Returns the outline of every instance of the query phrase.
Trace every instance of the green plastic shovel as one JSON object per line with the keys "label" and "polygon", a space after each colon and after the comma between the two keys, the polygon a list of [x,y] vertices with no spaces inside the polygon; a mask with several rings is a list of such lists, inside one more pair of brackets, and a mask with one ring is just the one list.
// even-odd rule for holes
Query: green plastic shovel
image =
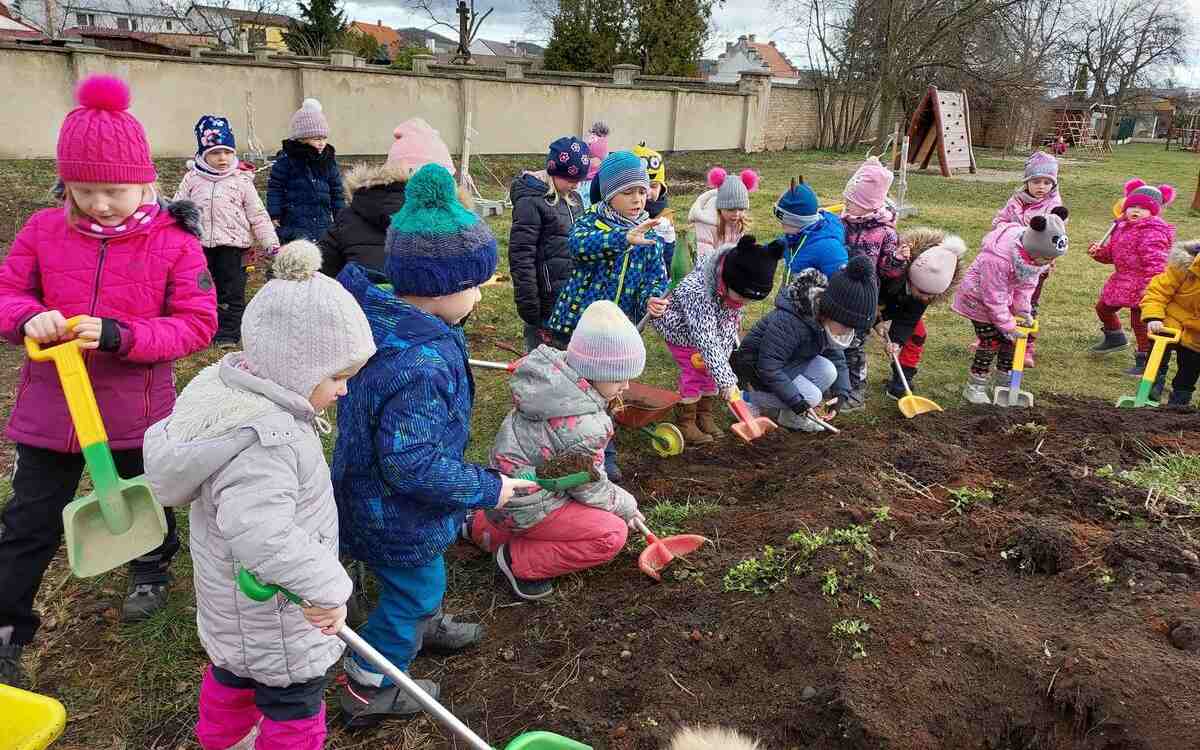
{"label": "green plastic shovel", "polygon": [[[118,475],[103,423],[77,339],[44,348],[37,342],[27,337],[24,344],[29,358],[37,362],[53,361],[62,385],[68,408],[94,488],[93,492],[69,503],[63,510],[63,525],[70,567],[76,576],[89,577],[104,573],[152,551],[163,543],[167,530],[165,514],[144,478],[125,480]],[[77,317],[67,321],[68,328],[72,330],[81,318]]]}
{"label": "green plastic shovel", "polygon": [[[349,627],[344,625],[336,634],[346,645],[369,662],[399,686],[434,718],[474,750],[494,750],[491,745],[476,734],[455,715],[417,685],[406,673],[399,669]],[[505,750],[591,750],[591,746],[548,732],[536,731],[522,734],[508,743]],[[293,593],[276,585],[262,584],[252,573],[240,567],[237,580],[240,589],[249,599],[263,603],[280,594],[298,606],[306,606],[305,602]]]}
{"label": "green plastic shovel", "polygon": [[1159,403],[1149,397],[1162,362],[1167,346],[1180,340],[1181,332],[1176,329],[1163,327],[1162,333],[1149,333],[1154,342],[1135,396],[1121,396],[1116,403],[1116,407],[1125,408],[1157,407]]}

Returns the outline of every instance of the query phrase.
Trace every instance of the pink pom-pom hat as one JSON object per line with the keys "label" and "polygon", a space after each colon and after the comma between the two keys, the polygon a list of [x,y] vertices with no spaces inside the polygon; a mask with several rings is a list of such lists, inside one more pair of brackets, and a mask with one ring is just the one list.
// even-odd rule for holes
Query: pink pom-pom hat
{"label": "pink pom-pom hat", "polygon": [[1143,180],[1135,178],[1128,181],[1124,187],[1126,196],[1124,203],[1124,208],[1137,207],[1144,208],[1154,216],[1159,215],[1163,207],[1173,202],[1176,192],[1172,185],[1164,184],[1156,187],[1146,184]]}
{"label": "pink pom-pom hat", "polygon": [[749,210],[749,193],[757,189],[760,180],[756,172],[748,169],[735,176],[731,175],[724,169],[720,167],[713,167],[707,174],[708,181],[711,186],[717,189],[717,195],[715,206],[718,210]]}
{"label": "pink pom-pom hat", "polygon": [[78,106],[67,115],[60,129],[57,147],[57,164],[59,177],[65,182],[83,182],[121,184],[148,184],[157,181],[157,173],[151,157],[149,144],[142,124],[128,111],[131,101],[130,87],[122,80],[114,76],[94,75],[82,81],[76,91]]}

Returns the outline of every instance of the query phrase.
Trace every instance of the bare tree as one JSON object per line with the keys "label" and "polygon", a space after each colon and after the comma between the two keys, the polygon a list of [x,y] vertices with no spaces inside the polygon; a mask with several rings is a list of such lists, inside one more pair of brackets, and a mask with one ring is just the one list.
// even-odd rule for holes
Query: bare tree
{"label": "bare tree", "polygon": [[[169,5],[173,7],[178,15],[186,20],[188,28],[195,34],[214,37],[221,48],[238,48],[242,45],[239,36],[243,24],[253,27],[258,21],[265,28],[268,17],[282,15],[285,8],[284,0],[210,0],[202,4],[186,0],[170,0]],[[262,39],[245,39],[247,49],[265,41],[265,31]],[[235,19],[232,13],[237,13],[241,18]]]}
{"label": "bare tree", "polygon": [[[469,64],[471,60],[470,47],[483,23],[493,11],[494,7],[481,14],[476,13],[475,0],[457,0],[456,4],[447,0],[409,0],[409,5],[412,9],[424,12],[432,22],[430,28],[441,26],[455,32],[458,39],[458,46],[452,62],[459,64]],[[451,4],[457,17],[457,23],[448,22],[448,11]]]}

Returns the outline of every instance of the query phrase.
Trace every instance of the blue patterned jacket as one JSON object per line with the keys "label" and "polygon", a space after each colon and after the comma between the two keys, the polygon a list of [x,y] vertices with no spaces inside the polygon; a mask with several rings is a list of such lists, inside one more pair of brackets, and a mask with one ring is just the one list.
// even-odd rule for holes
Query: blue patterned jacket
{"label": "blue patterned jacket", "polygon": [[669,280],[664,260],[664,242],[651,231],[646,237],[657,240],[655,245],[630,246],[626,239],[629,227],[611,227],[597,213],[597,206],[593,206],[574,223],[568,235],[568,248],[574,262],[574,270],[569,280],[560,292],[547,324],[548,328],[568,337],[572,334],[581,315],[592,302],[605,299],[615,302],[635,324],[646,314],[648,298],[664,296]]}
{"label": "blue patterned jacket", "polygon": [[372,326],[377,352],[360,373],[349,381],[348,393],[338,404],[338,432],[332,474],[339,515],[342,551],[352,558],[375,564],[400,567],[418,567],[438,557],[453,541],[465,510],[495,507],[502,485],[497,471],[465,462],[475,385],[468,367],[466,343],[463,331],[399,299],[379,285],[388,284],[386,275],[352,262],[337,278],[358,300]]}

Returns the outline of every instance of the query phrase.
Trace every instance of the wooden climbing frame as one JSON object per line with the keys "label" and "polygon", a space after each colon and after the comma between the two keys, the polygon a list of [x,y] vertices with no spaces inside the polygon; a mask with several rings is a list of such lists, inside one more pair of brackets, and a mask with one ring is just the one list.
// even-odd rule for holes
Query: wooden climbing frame
{"label": "wooden climbing frame", "polygon": [[[908,132],[910,147],[908,154],[908,164],[923,170],[927,168],[936,152],[942,176],[951,178],[955,170],[966,170],[973,174],[977,171],[972,145],[969,103],[964,92],[940,91],[932,85],[913,113]],[[894,167],[899,168],[899,154],[894,160]]]}

